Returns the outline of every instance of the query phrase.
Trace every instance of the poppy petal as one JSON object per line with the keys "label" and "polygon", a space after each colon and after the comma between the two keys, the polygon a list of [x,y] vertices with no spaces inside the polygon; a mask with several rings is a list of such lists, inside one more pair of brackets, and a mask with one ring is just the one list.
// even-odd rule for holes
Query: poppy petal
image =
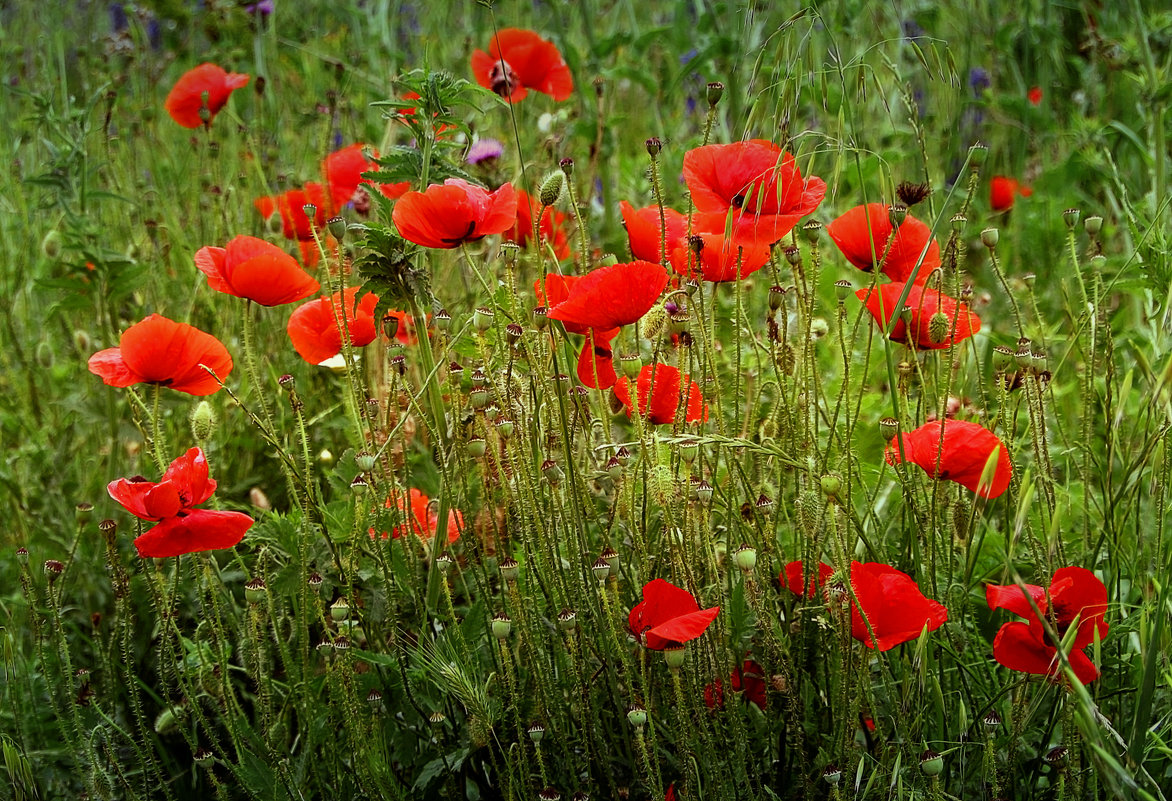
{"label": "poppy petal", "polygon": [[901,461],[914,463],[933,477],[956,482],[982,497],[993,499],[1003,494],[1010,484],[1012,468],[1006,447],[996,435],[976,423],[952,419],[932,421],[907,434],[899,435],[890,442],[885,451],[886,462],[893,465]]}
{"label": "poppy petal", "polygon": [[135,539],[134,544],[141,558],[164,558],[205,551],[229,548],[237,545],[254,522],[250,516],[238,512],[197,509],[182,517],[169,517]]}
{"label": "poppy petal", "polygon": [[580,382],[585,386],[602,390],[608,389],[614,385],[618,377],[614,368],[611,341],[618,332],[618,328],[604,333],[592,330],[587,333],[579,355],[577,366],[577,375]]}
{"label": "poppy petal", "polygon": [[852,636],[870,648],[886,651],[920,636],[925,630],[934,631],[948,619],[947,609],[941,604],[924,596],[915,582],[910,576],[887,564],[852,562],[850,580],[856,601],[852,606]]}
{"label": "poppy petal", "polygon": [[660,210],[658,206],[652,206],[636,209],[626,201],[620,201],[620,208],[632,254],[638,260],[659,263],[663,260],[661,252],[665,230],[667,250],[669,254],[687,234],[688,226],[687,216],[673,209],[665,207],[663,211],[663,225],[661,225]]}
{"label": "poppy petal", "polygon": [[713,607],[675,617],[644,632],[645,646],[653,650],[661,650],[673,643],[685,643],[702,635],[717,616],[721,607]]}
{"label": "poppy petal", "polygon": [[806,597],[816,597],[833,574],[833,567],[819,561],[816,575],[813,571],[805,570],[803,562],[799,560],[787,563],[782,579],[789,590],[796,595]]}
{"label": "poppy petal", "polygon": [[[888,336],[892,341],[904,343],[921,350],[946,348],[975,334],[981,327],[981,320],[965,303],[932,289],[914,284],[907,291],[904,307],[896,308],[907,284],[902,282],[894,282],[871,288],[858,289],[855,294],[864,304],[870,314],[885,330],[894,317],[898,316]],[[942,314],[943,328],[933,332],[933,316]],[[908,323],[902,318],[902,308],[911,309],[910,335]]]}
{"label": "poppy petal", "polygon": [[145,381],[143,377],[131,370],[124,360],[121,349],[116,347],[102,350],[92,355],[88,361],[88,370],[101,378],[106,385],[116,387],[126,387]]}
{"label": "poppy petal", "polygon": [[[825,230],[849,262],[858,268],[870,272],[881,264],[881,271],[893,281],[922,284],[941,263],[939,243],[931,236],[931,228],[908,213],[893,236],[888,204],[872,203],[854,207],[828,225]],[[922,253],[923,260],[917,268]]]}
{"label": "poppy petal", "polygon": [[565,300],[549,309],[547,317],[600,330],[608,330],[635,322],[646,314],[662,292],[668,281],[667,274],[660,265],[644,261],[636,261],[605,266],[591,271],[572,284]]}
{"label": "poppy petal", "polygon": [[1026,584],[1021,586],[1015,585],[998,585],[988,584],[986,588],[986,599],[989,610],[1006,609],[1022,617],[1033,619],[1036,615],[1029,603],[1029,598],[1033,599],[1039,610],[1044,614],[1047,610],[1046,589],[1038,585]]}
{"label": "poppy petal", "polygon": [[246,74],[228,73],[216,64],[204,63],[190,70],[180,77],[171,90],[164,104],[165,108],[176,123],[187,128],[197,128],[204,124],[199,113],[206,103],[209,124],[226,103],[232,92],[248,84],[250,76]]}

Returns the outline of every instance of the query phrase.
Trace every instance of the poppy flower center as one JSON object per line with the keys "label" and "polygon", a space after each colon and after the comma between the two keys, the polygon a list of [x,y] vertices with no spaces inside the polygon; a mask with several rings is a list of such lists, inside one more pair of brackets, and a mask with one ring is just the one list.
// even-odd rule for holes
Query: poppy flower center
{"label": "poppy flower center", "polygon": [[489,73],[489,81],[493,92],[508,99],[512,93],[514,88],[520,85],[519,76],[508,63],[502,59],[498,59],[493,65]]}
{"label": "poppy flower center", "polygon": [[742,208],[746,198],[743,193],[739,193],[731,199],[731,205],[736,208]]}
{"label": "poppy flower center", "polygon": [[[441,238],[441,242],[457,244],[467,241],[473,241],[472,233],[474,233],[476,226],[476,221],[469,221],[466,231],[462,236],[454,238]],[[475,237],[479,239],[483,237]]]}

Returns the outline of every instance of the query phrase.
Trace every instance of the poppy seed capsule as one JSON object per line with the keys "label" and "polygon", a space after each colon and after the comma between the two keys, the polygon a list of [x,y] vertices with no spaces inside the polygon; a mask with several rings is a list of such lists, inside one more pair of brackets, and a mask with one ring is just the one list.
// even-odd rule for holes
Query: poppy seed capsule
{"label": "poppy seed capsule", "polygon": [[1094,237],[1100,233],[1104,219],[1098,215],[1091,215],[1086,218],[1084,222],[1084,229],[1089,236]]}
{"label": "poppy seed capsule", "polygon": [[479,459],[485,456],[487,444],[483,438],[477,437],[470,439],[467,443],[467,451],[470,456],[475,459]]}
{"label": "poppy seed capsule", "polygon": [[339,597],[330,607],[330,616],[336,622],[340,622],[345,620],[349,617],[350,609],[348,602],[344,597]]}
{"label": "poppy seed capsule", "polygon": [[604,469],[608,476],[612,481],[616,481],[621,478],[623,471],[622,465],[616,457],[611,457],[605,465]]}
{"label": "poppy seed capsule", "polygon": [[609,576],[611,569],[610,565],[606,559],[600,557],[593,564],[591,568],[593,575],[600,583],[606,581]]}
{"label": "poppy seed capsule", "polygon": [[310,588],[315,590],[321,587],[324,581],[323,577],[318,572],[312,572],[307,579],[307,583]]}
{"label": "poppy seed capsule", "polygon": [[344,218],[340,216],[335,216],[327,220],[327,228],[330,234],[339,242],[343,242],[347,232],[347,224]]}
{"label": "poppy seed capsule", "polygon": [[369,483],[363,475],[359,474],[350,482],[350,489],[356,494],[360,495],[365,493],[369,488]]}
{"label": "poppy seed capsule", "polygon": [[795,267],[801,265],[801,254],[799,248],[792,246],[784,248],[784,254],[788,264]]}
{"label": "poppy seed capsule", "polygon": [[450,553],[442,553],[436,560],[436,564],[442,574],[447,575],[455,564],[455,560]]}
{"label": "poppy seed capsule", "polygon": [[706,87],[706,99],[710,107],[715,107],[721,99],[725,88],[724,84],[720,82],[709,82]]}
{"label": "poppy seed capsule", "polygon": [[825,782],[832,787],[837,786],[840,782],[842,774],[841,770],[836,765],[830,764],[825,767],[823,771],[822,777]]}
{"label": "poppy seed capsule", "polygon": [[845,279],[834,282],[834,284],[836,297],[839,304],[842,305],[851,294],[852,285],[850,281]]}
{"label": "poppy seed capsule", "polygon": [[317,206],[312,203],[307,203],[302,206],[302,211],[308,220],[311,227],[313,226],[317,211]]}
{"label": "poppy seed capsule", "polygon": [[389,361],[389,368],[401,377],[405,375],[407,368],[406,357],[400,353],[391,357]]}
{"label": "poppy seed capsule", "polygon": [[493,616],[491,623],[491,629],[493,636],[499,640],[503,640],[507,638],[511,632],[511,620],[505,613],[498,613]]}
{"label": "poppy seed capsule", "polygon": [[655,158],[662,150],[662,141],[657,137],[651,137],[645,140],[645,146],[648,153],[651,158]]}
{"label": "poppy seed capsule", "polygon": [[1043,757],[1043,761],[1047,764],[1061,769],[1065,764],[1068,754],[1068,749],[1063,746],[1055,746],[1046,753]]}
{"label": "poppy seed capsule", "polygon": [[965,215],[959,213],[952,216],[950,220],[951,228],[954,233],[960,234],[962,231],[967,220]]}
{"label": "poppy seed capsule", "polygon": [[428,719],[431,724],[436,726],[441,725],[446,722],[447,719],[445,714],[439,710],[431,714]]}
{"label": "poppy seed capsule", "polygon": [[515,559],[510,556],[505,556],[500,562],[498,567],[501,577],[507,582],[513,582],[517,580],[520,568],[519,564]]}
{"label": "poppy seed capsule", "polygon": [[45,561],[43,565],[45,571],[51,581],[62,574],[65,568],[64,564],[57,560],[50,559]]}
{"label": "poppy seed capsule", "polygon": [[840,477],[834,474],[827,474],[820,477],[820,488],[825,496],[832,499],[838,497],[842,487],[842,481]]}
{"label": "poppy seed capsule", "polygon": [[699,445],[696,440],[690,439],[680,444],[679,450],[681,458],[686,464],[690,465],[694,462],[698,455],[699,449]]}
{"label": "poppy seed capsule", "polygon": [[557,486],[565,475],[562,470],[555,460],[551,459],[547,459],[541,464],[540,469],[547,482],[552,486]]}
{"label": "poppy seed capsule", "polygon": [[713,488],[707,481],[702,479],[696,486],[695,490],[697,501],[703,505],[707,505],[711,502],[713,495]]}
{"label": "poppy seed capsule", "polygon": [[561,797],[561,792],[552,787],[546,787],[538,793],[538,797],[539,801],[560,801]]}
{"label": "poppy seed capsule", "polygon": [[22,546],[17,548],[15,552],[17,560],[22,564],[26,564],[29,557],[29,553],[26,547]]}
{"label": "poppy seed capsule", "polygon": [[920,763],[921,770],[927,777],[937,777],[943,772],[944,766],[944,761],[942,755],[930,749],[925,751],[921,754]]}
{"label": "poppy seed capsule", "polygon": [[775,285],[770,287],[768,297],[768,303],[770,311],[775,312],[780,309],[784,301],[784,297],[786,293],[786,289],[780,286]]}
{"label": "poppy seed capsule", "polygon": [[452,318],[446,309],[442,308],[435,312],[432,318],[432,322],[437,330],[442,331],[447,331],[450,327]]}
{"label": "poppy seed capsule", "polygon": [[562,610],[558,615],[558,627],[567,632],[574,630],[577,624],[577,611],[568,608]]}
{"label": "poppy seed capsule", "polygon": [[483,388],[475,388],[469,393],[470,402],[474,409],[481,410],[485,408],[489,402],[490,396],[488,389]]}
{"label": "poppy seed capsule", "polygon": [[736,566],[743,572],[748,573],[754,569],[757,561],[757,550],[751,546],[743,543],[734,553],[733,560]]}
{"label": "poppy seed capsule", "polygon": [[362,452],[355,457],[356,465],[361,472],[368,473],[374,469],[376,462],[375,456],[367,452]]}
{"label": "poppy seed capsule", "polygon": [[807,240],[811,244],[817,244],[821,233],[824,227],[822,223],[816,220],[809,220],[802,226],[802,230]]}
{"label": "poppy seed capsule", "polygon": [[369,692],[366,699],[372,706],[376,706],[381,702],[383,697],[380,691],[373,687]]}
{"label": "poppy seed capsule", "polygon": [[608,546],[600,553],[600,558],[608,563],[612,571],[618,570],[619,566],[619,557],[616,551],[612,547]]}
{"label": "poppy seed capsule", "polygon": [[888,219],[893,229],[898,229],[906,219],[908,214],[908,208],[901,204],[894,204],[889,207],[888,212]]}
{"label": "poppy seed capsule", "polygon": [[646,724],[648,720],[648,714],[645,708],[640,705],[632,705],[627,712],[627,718],[629,723],[637,729],[642,729]]}
{"label": "poppy seed capsule", "polygon": [[265,596],[266,585],[264,579],[258,576],[251,579],[244,584],[245,598],[250,604],[257,604],[264,600]]}
{"label": "poppy seed capsule", "polygon": [[1000,727],[1002,723],[1002,718],[995,710],[991,710],[983,717],[983,722],[986,727],[990,729],[995,729]]}
{"label": "poppy seed capsule", "polygon": [[513,420],[502,417],[496,421],[495,426],[496,430],[502,439],[507,439],[512,436],[515,430],[515,424]]}
{"label": "poppy seed capsule", "polygon": [[566,176],[561,170],[550,174],[540,186],[538,197],[542,207],[547,207],[554,206],[561,197],[566,180]]}
{"label": "poppy seed capsule", "polygon": [[387,339],[392,340],[397,336],[400,321],[395,315],[389,314],[385,314],[382,319],[383,334]]}
{"label": "poppy seed capsule", "polygon": [[993,250],[997,245],[999,241],[999,231],[995,228],[987,228],[982,230],[980,236],[982,244],[989,250]]}
{"label": "poppy seed capsule", "polygon": [[214,756],[211,751],[200,747],[193,755],[193,760],[197,766],[206,768],[210,767],[214,761]]}
{"label": "poppy seed capsule", "polygon": [[895,437],[898,432],[899,427],[899,423],[896,418],[888,416],[883,418],[879,421],[880,433],[885,440],[890,440]]}
{"label": "poppy seed capsule", "polygon": [[545,732],[544,726],[539,723],[534,723],[528,727],[528,731],[527,732],[531,740],[535,743],[540,743],[544,736]]}
{"label": "poppy seed capsule", "polygon": [[537,330],[542,330],[546,328],[548,324],[548,308],[544,306],[539,306],[534,308],[533,313],[533,319],[534,325]]}
{"label": "poppy seed capsule", "polygon": [[510,323],[505,327],[506,340],[510,346],[516,346],[521,339],[524,333],[524,329],[518,323]]}
{"label": "poppy seed capsule", "polygon": [[1078,223],[1080,218],[1080,210],[1076,208],[1068,208],[1062,212],[1063,220],[1069,230],[1073,230]]}
{"label": "poppy seed capsule", "polygon": [[574,168],[574,160],[569,157],[559,160],[559,165],[564,175],[568,178],[572,176]]}
{"label": "poppy seed capsule", "polygon": [[974,169],[984,164],[988,149],[983,143],[978,142],[969,147],[970,164]]}
{"label": "poppy seed capsule", "polygon": [[494,317],[494,311],[487,307],[477,307],[473,314],[473,324],[478,331],[484,332],[491,328]]}

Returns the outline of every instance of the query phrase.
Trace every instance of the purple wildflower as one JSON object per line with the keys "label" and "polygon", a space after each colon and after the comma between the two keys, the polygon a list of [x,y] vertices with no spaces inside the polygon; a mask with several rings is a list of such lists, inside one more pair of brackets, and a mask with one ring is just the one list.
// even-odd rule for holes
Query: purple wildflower
{"label": "purple wildflower", "polygon": [[471,145],[466,157],[466,161],[470,164],[478,164],[484,161],[498,158],[504,153],[504,145],[498,140],[490,138],[485,138],[478,140]]}

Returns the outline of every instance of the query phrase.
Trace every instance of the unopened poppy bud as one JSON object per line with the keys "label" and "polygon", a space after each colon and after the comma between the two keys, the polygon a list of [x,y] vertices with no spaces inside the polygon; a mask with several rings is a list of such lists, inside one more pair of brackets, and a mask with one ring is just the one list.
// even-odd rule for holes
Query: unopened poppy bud
{"label": "unopened poppy bud", "polygon": [[937,311],[930,316],[928,329],[929,335],[929,341],[933,344],[938,344],[942,343],[947,339],[950,321],[949,316],[945,313],[941,311]]}
{"label": "unopened poppy bud", "polygon": [[467,452],[472,458],[477,459],[484,457],[487,447],[486,441],[481,437],[471,438],[467,443]]}
{"label": "unopened poppy bud", "polygon": [[340,622],[348,619],[350,612],[350,606],[346,598],[340,597],[330,605],[330,616],[336,622]]}
{"label": "unopened poppy bud", "polygon": [[446,552],[437,557],[435,561],[436,565],[442,574],[447,575],[455,564],[455,558],[449,553]]}
{"label": "unopened poppy bud", "polygon": [[837,786],[841,782],[842,772],[836,765],[830,764],[825,767],[822,774],[823,780],[829,785],[833,787]]}
{"label": "unopened poppy bud", "polygon": [[970,163],[974,169],[980,166],[984,163],[988,150],[987,146],[979,142],[972,144],[969,149],[970,159]]}
{"label": "unopened poppy bud", "polygon": [[364,494],[369,488],[369,483],[365,477],[360,474],[353,479],[350,484],[350,488],[355,494],[360,495]]}
{"label": "unopened poppy bud", "polygon": [[783,305],[786,289],[780,286],[775,285],[770,287],[768,298],[768,302],[769,308],[772,312],[776,312]]}
{"label": "unopened poppy bud", "polygon": [[552,486],[557,486],[563,478],[564,474],[562,470],[555,460],[551,459],[547,459],[541,464],[540,469],[547,482]]}
{"label": "unopened poppy bud", "polygon": [[662,150],[662,141],[657,137],[651,137],[645,140],[645,147],[650,157],[654,159]]}
{"label": "unopened poppy bud", "polygon": [[606,559],[601,557],[592,564],[591,570],[595,578],[600,582],[605,582],[609,576],[612,568]]}
{"label": "unopened poppy bud", "polygon": [[72,336],[74,345],[79,352],[87,352],[92,350],[92,341],[89,333],[81,329],[75,329]]}
{"label": "unopened poppy bud", "polygon": [[568,608],[562,610],[558,615],[558,627],[564,631],[572,631],[576,628],[577,622],[577,611]]}
{"label": "unopened poppy bud", "polygon": [[721,99],[725,88],[723,83],[714,81],[707,84],[706,89],[706,99],[710,107],[715,107]]}
{"label": "unopened poppy bud", "polygon": [[193,760],[197,766],[205,768],[210,768],[214,762],[214,756],[212,752],[204,748],[200,748],[193,754]]}
{"label": "unopened poppy bud", "polygon": [[41,249],[43,254],[46,258],[55,260],[60,256],[62,249],[62,239],[60,231],[56,229],[51,229],[43,238],[41,244]]}
{"label": "unopened poppy bud", "polygon": [[1073,230],[1078,223],[1080,218],[1080,210],[1076,208],[1068,208],[1062,212],[1063,220],[1067,227],[1069,229]]}
{"label": "unopened poppy bud", "polygon": [[628,708],[627,715],[628,722],[637,729],[642,729],[646,724],[648,720],[648,714],[645,708],[640,705],[633,705]]}
{"label": "unopened poppy bud", "polygon": [[214,431],[216,423],[216,416],[210,404],[205,400],[201,400],[191,412],[190,423],[193,436],[196,441],[202,443],[208,441]]}
{"label": "unopened poppy bud", "polygon": [[944,761],[942,755],[930,749],[923,752],[920,759],[920,767],[922,772],[929,777],[937,777],[943,772],[944,766]]}
{"label": "unopened poppy bud", "polygon": [[711,502],[713,495],[713,488],[707,481],[702,479],[696,486],[696,497],[699,503],[706,505]]}
{"label": "unopened poppy bud", "polygon": [[327,220],[327,227],[330,234],[339,242],[344,242],[348,227],[345,219],[340,216],[335,216]]}
{"label": "unopened poppy bud", "polygon": [[309,222],[311,226],[313,226],[317,211],[317,206],[312,203],[307,203],[302,206],[302,210]]}
{"label": "unopened poppy bud", "polygon": [[249,503],[256,508],[266,511],[271,511],[272,507],[271,503],[264,492],[258,487],[252,487],[249,491]]}
{"label": "unopened poppy bud", "polygon": [[816,220],[809,220],[802,226],[802,230],[805,237],[810,244],[817,244],[824,226],[822,223]]}
{"label": "unopened poppy bud", "polygon": [[687,652],[687,645],[667,646],[663,651],[665,663],[670,670],[675,672],[681,669],[686,660]]}
{"label": "unopened poppy bud", "polygon": [[506,340],[510,346],[516,346],[523,336],[524,330],[521,325],[514,323],[510,323],[505,327]]}
{"label": "unopened poppy bud", "polygon": [[505,613],[496,613],[493,617],[491,623],[491,629],[493,636],[499,640],[503,640],[507,638],[511,632],[511,620]]}
{"label": "unopened poppy bud", "polygon": [[982,230],[980,236],[982,244],[988,249],[992,250],[996,247],[999,241],[999,231],[995,228],[987,228]]}
{"label": "unopened poppy bud", "polygon": [[1098,215],[1091,215],[1086,218],[1084,222],[1084,229],[1088,235],[1095,237],[1100,233],[1104,219]]}
{"label": "unopened poppy bud", "polygon": [[951,228],[954,233],[960,234],[963,230],[964,226],[967,222],[967,217],[963,214],[958,213],[952,216],[950,220]]}
{"label": "unopened poppy bud", "polygon": [[842,487],[842,481],[840,477],[834,474],[827,474],[820,477],[819,481],[821,490],[826,497],[834,499],[838,497]]}
{"label": "unopened poppy bud", "polygon": [[564,175],[568,178],[573,175],[574,167],[574,160],[569,157],[559,160],[559,165]]}
{"label": "unopened poppy bud", "polygon": [[734,553],[733,560],[736,566],[743,572],[748,573],[754,569],[757,561],[757,553],[756,549],[746,544],[742,544]]}
{"label": "unopened poppy bud", "polygon": [[473,314],[473,324],[478,331],[484,332],[491,328],[494,317],[494,311],[487,307],[477,307]]}
{"label": "unopened poppy bud", "polygon": [[889,207],[888,214],[890,224],[894,229],[898,229],[903,223],[907,217],[908,213],[907,207],[901,204],[896,204]]}
{"label": "unopened poppy bud", "polygon": [[548,324],[548,309],[544,306],[539,306],[534,308],[533,313],[533,319],[534,325],[537,330],[542,330],[546,328]]}
{"label": "unopened poppy bud", "polygon": [[376,464],[376,457],[368,452],[361,452],[356,456],[355,461],[359,470],[364,473],[368,473],[372,471]]}
{"label": "unopened poppy bud", "polygon": [[843,304],[848,297],[853,293],[851,291],[852,285],[849,280],[842,279],[844,280],[839,280],[834,283],[836,297],[839,304]]}
{"label": "unopened poppy bud", "polygon": [[899,428],[899,424],[896,418],[888,416],[881,419],[879,423],[881,437],[885,440],[890,440],[896,436]]}
{"label": "unopened poppy bud", "polygon": [[250,604],[257,604],[264,600],[266,592],[266,584],[263,578],[258,576],[253,578],[246,582],[244,586],[245,598]]}
{"label": "unopened poppy bud", "polygon": [[498,567],[501,577],[507,582],[515,582],[519,575],[520,567],[518,562],[510,556],[504,556],[500,561]]}
{"label": "unopened poppy bud", "polygon": [[554,206],[561,197],[565,184],[566,176],[561,170],[550,174],[541,185],[538,196],[542,207]]}
{"label": "unopened poppy bud", "polygon": [[534,723],[528,727],[528,731],[527,732],[531,740],[535,743],[540,743],[545,734],[545,727],[539,723]]}

